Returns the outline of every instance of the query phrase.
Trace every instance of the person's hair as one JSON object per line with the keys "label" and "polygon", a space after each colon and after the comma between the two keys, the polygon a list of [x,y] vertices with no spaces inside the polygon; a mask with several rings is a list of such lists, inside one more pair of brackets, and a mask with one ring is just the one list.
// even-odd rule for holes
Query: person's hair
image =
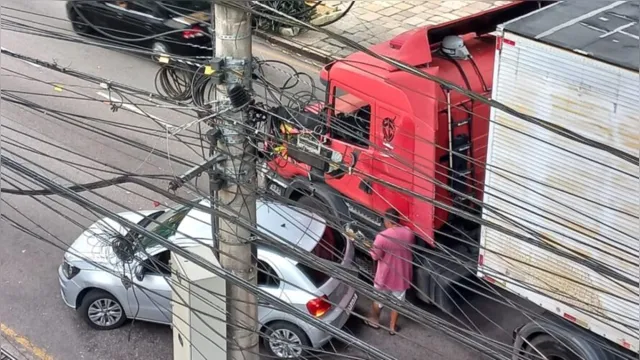
{"label": "person's hair", "polygon": [[389,221],[395,224],[400,224],[400,215],[398,211],[392,208],[389,208],[385,213],[385,220]]}

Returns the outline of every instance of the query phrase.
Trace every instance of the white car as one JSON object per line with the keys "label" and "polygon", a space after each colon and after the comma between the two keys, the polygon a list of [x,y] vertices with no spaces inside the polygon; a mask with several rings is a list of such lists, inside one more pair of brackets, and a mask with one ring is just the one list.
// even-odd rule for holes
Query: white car
{"label": "white car", "polygon": [[[117,328],[130,318],[170,325],[172,319],[170,300],[171,288],[167,282],[170,254],[168,250],[147,237],[133,235],[150,256],[167,267],[160,272],[149,270],[158,267],[142,252],[137,253],[132,261],[122,261],[113,240],[127,234],[129,230],[110,219],[106,218],[93,224],[70,246],[59,269],[59,278],[63,300],[70,307],[76,309],[92,328],[106,330]],[[323,273],[316,271],[281,254],[274,249],[258,245],[258,287],[339,329],[345,324],[357,299],[354,289]],[[354,255],[353,245],[338,232],[327,226],[325,220],[307,211],[272,202],[258,202],[257,209],[258,228],[282,241],[287,241],[326,259],[351,267]],[[260,305],[258,312],[259,321],[265,334],[264,345],[276,358],[295,358],[300,356],[304,349],[321,347],[331,339],[331,335],[286,312]],[[139,213],[127,212],[119,215],[142,226],[181,247],[190,247],[198,244],[193,238],[212,244],[210,214],[188,206],[180,206],[172,209],[143,211]],[[124,274],[135,286],[125,286],[122,278]],[[208,207],[210,203],[205,200],[200,203]]]}

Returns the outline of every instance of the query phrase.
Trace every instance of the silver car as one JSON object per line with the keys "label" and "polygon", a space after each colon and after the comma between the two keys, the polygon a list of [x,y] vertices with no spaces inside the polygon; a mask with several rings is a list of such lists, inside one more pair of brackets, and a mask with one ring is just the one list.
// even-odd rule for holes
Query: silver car
{"label": "silver car", "polygon": [[[129,318],[165,324],[172,323],[171,302],[169,251],[149,238],[131,233],[115,221],[105,218],[93,224],[70,246],[58,271],[62,298],[69,307],[76,309],[89,325],[96,329],[107,330],[119,327]],[[333,326],[340,328],[345,324],[357,300],[354,289],[323,273],[316,271],[273,250],[259,245],[257,254],[259,270],[258,287]],[[327,226],[324,219],[304,210],[270,202],[257,202],[257,226],[266,233],[277,234],[280,241],[287,241],[321,257],[351,268],[354,255],[353,245],[338,232]],[[278,358],[296,358],[307,348],[319,348],[331,339],[329,334],[285,312],[262,305],[258,309],[259,322],[262,326],[261,332],[265,333],[264,344],[268,351]],[[119,215],[185,248],[197,245],[196,241],[183,239],[189,238],[211,243],[210,214],[191,207],[180,206],[172,209],[120,213]],[[121,242],[115,240],[124,236],[134,237],[146,250],[127,257],[132,252],[122,250]],[[209,202],[205,200],[200,203],[209,207]],[[134,286],[124,286],[128,282],[133,282]]]}

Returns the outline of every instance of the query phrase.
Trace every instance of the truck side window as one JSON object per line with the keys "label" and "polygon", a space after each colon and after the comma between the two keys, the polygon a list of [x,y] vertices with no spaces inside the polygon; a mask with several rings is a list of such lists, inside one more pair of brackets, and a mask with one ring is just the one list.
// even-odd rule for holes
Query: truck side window
{"label": "truck side window", "polygon": [[338,87],[334,87],[334,94],[330,123],[332,137],[338,140],[361,147],[368,148],[369,144],[371,126],[372,108],[371,104],[364,100]]}

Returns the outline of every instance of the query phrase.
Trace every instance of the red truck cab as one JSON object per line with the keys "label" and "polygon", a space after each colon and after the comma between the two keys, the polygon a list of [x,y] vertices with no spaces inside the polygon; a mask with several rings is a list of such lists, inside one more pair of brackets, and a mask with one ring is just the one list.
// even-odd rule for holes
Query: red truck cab
{"label": "red truck cab", "polygon": [[453,86],[443,86],[427,78],[416,76],[363,52],[359,52],[326,65],[320,75],[327,88],[326,103],[310,108],[326,126],[306,129],[322,144],[312,145],[311,135],[300,146],[307,154],[295,153],[292,144],[302,140],[302,135],[288,143],[287,156],[277,156],[266,163],[272,171],[268,188],[279,195],[295,200],[305,197],[313,197],[333,211],[339,219],[355,219],[366,228],[375,230],[382,227],[382,215],[389,208],[397,208],[410,228],[427,244],[434,245],[434,232],[445,225],[460,220],[448,210],[449,205],[465,211],[477,211],[472,199],[481,199],[488,130],[489,107],[471,99],[454,89],[458,87],[489,97],[491,92],[496,44],[496,38],[491,34],[499,24],[537,8],[537,2],[524,2],[505,5],[461,19],[442,24],[414,29],[389,41],[372,46],[370,51],[418,68],[426,75],[444,80]]}

